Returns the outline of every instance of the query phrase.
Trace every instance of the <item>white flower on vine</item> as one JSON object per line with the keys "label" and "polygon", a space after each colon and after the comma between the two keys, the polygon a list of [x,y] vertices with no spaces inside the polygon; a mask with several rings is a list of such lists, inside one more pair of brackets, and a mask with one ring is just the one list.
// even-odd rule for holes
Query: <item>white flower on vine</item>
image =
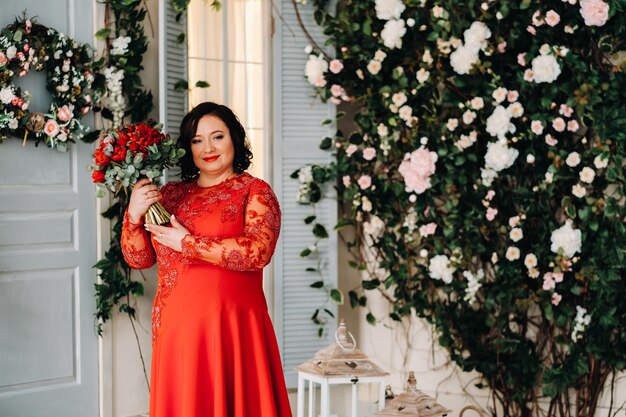
{"label": "white flower on vine", "polygon": [[431,279],[443,280],[444,283],[449,284],[453,281],[453,275],[456,270],[456,267],[450,265],[450,259],[445,255],[437,255],[430,259],[428,268]]}
{"label": "white flower on vine", "polygon": [[575,253],[580,252],[582,244],[582,234],[580,230],[573,228],[569,220],[565,225],[553,231],[551,235],[551,251],[558,254],[561,249],[563,256],[571,259]]}
{"label": "white flower on vine", "polygon": [[404,20],[390,20],[386,22],[383,29],[380,34],[383,41],[384,45],[391,49],[398,48],[402,48],[402,37],[406,34],[406,29]]}
{"label": "white flower on vine", "polygon": [[450,63],[454,71],[458,74],[468,74],[473,66],[479,62],[479,58],[478,53],[479,49],[471,46],[461,45],[450,55]]}
{"label": "white flower on vine", "polygon": [[321,87],[325,86],[327,82],[323,74],[328,70],[328,63],[323,56],[319,55],[310,55],[308,60],[305,66],[305,74],[308,80],[313,86],[317,87]]}
{"label": "white flower on vine", "polygon": [[112,41],[112,44],[111,55],[123,55],[128,52],[128,47],[132,39],[128,36],[121,36]]}
{"label": "white flower on vine", "polygon": [[430,75],[430,72],[423,68],[419,68],[421,69],[418,72],[417,70],[416,77],[417,81],[421,84],[425,83],[428,79]]}
{"label": "white flower on vine", "polygon": [[402,13],[406,8],[401,0],[375,0],[375,8],[376,14],[378,19],[384,20],[399,19]]}
{"label": "white flower on vine", "polygon": [[553,55],[541,55],[536,57],[532,61],[532,73],[534,82],[539,83],[551,83],[557,79],[561,72],[561,69],[557,60]]}
{"label": "white flower on vine", "polygon": [[510,111],[502,106],[498,105],[494,110],[492,114],[488,118],[486,124],[486,129],[489,134],[500,139],[504,139],[506,134],[515,132],[515,125],[511,121],[511,115]]}

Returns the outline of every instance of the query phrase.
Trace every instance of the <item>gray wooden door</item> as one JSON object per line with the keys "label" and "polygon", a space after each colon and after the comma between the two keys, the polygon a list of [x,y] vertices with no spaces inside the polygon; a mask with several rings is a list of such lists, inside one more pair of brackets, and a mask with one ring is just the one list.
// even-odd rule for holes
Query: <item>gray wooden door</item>
{"label": "gray wooden door", "polygon": [[[36,148],[31,143],[24,147],[19,139],[7,138],[0,146],[0,417],[96,417],[98,413],[98,363],[97,336],[94,330],[94,285],[96,274],[92,267],[96,261],[96,227],[97,217],[93,187],[85,167],[89,164],[93,146],[78,142],[67,154],[51,150],[42,145]],[[39,23],[56,29],[81,42],[93,42],[93,0],[0,0],[0,26],[4,28],[26,9],[29,16],[37,15]],[[31,110],[47,112],[50,99],[45,87],[45,75],[32,72],[19,83],[32,92]]]}

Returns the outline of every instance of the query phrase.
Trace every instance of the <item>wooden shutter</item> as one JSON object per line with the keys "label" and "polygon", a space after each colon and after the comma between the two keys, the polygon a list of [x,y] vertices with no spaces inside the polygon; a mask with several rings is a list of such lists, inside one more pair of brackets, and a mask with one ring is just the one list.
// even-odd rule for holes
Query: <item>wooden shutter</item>
{"label": "wooden shutter", "polygon": [[[298,383],[295,368],[333,340],[336,321],[329,322],[322,338],[317,336],[317,327],[310,319],[315,309],[324,306],[326,295],[320,290],[309,288],[310,284],[320,278],[314,273],[304,271],[308,267],[316,267],[316,259],[300,258],[299,253],[315,241],[311,231],[311,225],[305,225],[303,221],[306,216],[313,214],[313,207],[296,204],[298,181],[290,178],[291,173],[306,164],[324,164],[330,161],[330,153],[318,149],[321,138],[332,134],[334,129],[320,124],[326,119],[334,119],[335,110],[334,106],[323,104],[313,96],[314,90],[304,77],[304,67],[308,57],[304,50],[308,43],[297,21],[295,11],[290,0],[276,1],[276,10],[273,17],[275,26],[273,49],[273,185],[281,204],[283,213],[283,227],[274,260],[275,291],[274,296],[274,322],[280,347],[288,387],[295,387]],[[337,208],[335,200],[326,199],[316,205],[317,220],[327,227],[331,236],[320,247],[319,255],[322,259],[322,269],[325,282],[332,287],[337,286],[337,235],[330,231],[336,222]],[[300,13],[309,31],[318,39],[323,39],[312,18],[312,6],[300,6]],[[336,305],[326,305],[336,315]]]}
{"label": "wooden shutter", "polygon": [[[172,1],[166,0],[159,0],[159,44],[161,45],[159,53],[159,119],[164,125],[165,130],[174,138],[178,138],[180,124],[188,109],[188,96],[187,91],[175,91],[174,87],[179,80],[188,80],[187,51],[187,42],[178,43],[179,34],[187,32],[186,15],[185,12],[177,23],[176,18],[177,14],[172,5]],[[170,180],[179,176],[179,169],[175,168],[168,171],[165,179]]]}

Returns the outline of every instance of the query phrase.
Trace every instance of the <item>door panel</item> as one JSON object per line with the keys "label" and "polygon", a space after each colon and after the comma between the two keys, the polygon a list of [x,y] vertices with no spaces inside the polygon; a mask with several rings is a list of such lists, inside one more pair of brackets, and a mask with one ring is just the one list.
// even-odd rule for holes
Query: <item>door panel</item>
{"label": "door panel", "polygon": [[[96,272],[92,267],[96,261],[96,224],[95,191],[86,167],[90,162],[93,145],[76,143],[67,154],[51,150],[42,145],[35,147],[31,141],[24,148],[20,139],[8,138],[0,145],[0,417],[98,417],[98,356],[94,317],[95,306],[94,291]],[[0,26],[4,27],[26,9],[29,16],[37,15],[39,23],[56,29],[81,42],[92,42],[94,30],[91,18],[95,2],[88,0],[55,1],[53,8],[48,0],[1,1]],[[50,101],[42,74],[30,74],[19,81],[20,85],[33,93],[32,111],[46,111]],[[89,117],[84,123],[93,125]]]}

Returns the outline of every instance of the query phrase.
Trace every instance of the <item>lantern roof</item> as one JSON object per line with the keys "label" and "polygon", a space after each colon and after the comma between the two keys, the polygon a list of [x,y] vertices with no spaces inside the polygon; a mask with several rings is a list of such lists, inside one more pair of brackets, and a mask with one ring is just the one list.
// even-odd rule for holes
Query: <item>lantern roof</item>
{"label": "lantern roof", "polygon": [[335,341],[328,346],[318,351],[313,357],[297,367],[297,371],[304,372],[325,377],[383,377],[390,374],[383,370],[371,361],[369,357],[356,347],[356,341],[352,335],[348,330],[344,320],[341,318],[339,326],[335,334]]}
{"label": "lantern roof", "polygon": [[414,372],[410,370],[406,391],[387,402],[384,409],[375,413],[375,417],[393,416],[434,417],[442,417],[447,415],[451,411],[435,401],[435,399],[417,389],[417,385]]}

